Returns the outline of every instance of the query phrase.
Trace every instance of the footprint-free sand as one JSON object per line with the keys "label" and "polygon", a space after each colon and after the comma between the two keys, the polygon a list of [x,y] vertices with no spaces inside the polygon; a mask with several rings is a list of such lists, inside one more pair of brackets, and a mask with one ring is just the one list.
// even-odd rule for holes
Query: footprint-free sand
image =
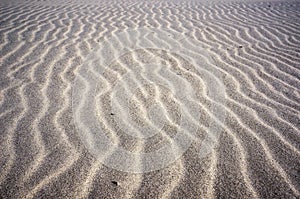
{"label": "footprint-free sand", "polygon": [[[0,198],[300,198],[300,1],[167,1],[163,0],[105,1],[101,0],[51,1],[0,1]],[[154,151],[160,152],[149,156]]]}

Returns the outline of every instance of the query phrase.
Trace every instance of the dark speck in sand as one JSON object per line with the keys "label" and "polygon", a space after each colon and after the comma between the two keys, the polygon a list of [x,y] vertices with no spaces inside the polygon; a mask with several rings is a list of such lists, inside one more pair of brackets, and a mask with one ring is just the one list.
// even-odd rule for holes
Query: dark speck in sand
{"label": "dark speck in sand", "polygon": [[118,182],[116,181],[111,181],[111,182],[114,186],[118,186]]}
{"label": "dark speck in sand", "polygon": [[242,46],[237,47],[240,48],[242,48]]}
{"label": "dark speck in sand", "polygon": [[110,115],[116,115],[114,113],[110,113]]}

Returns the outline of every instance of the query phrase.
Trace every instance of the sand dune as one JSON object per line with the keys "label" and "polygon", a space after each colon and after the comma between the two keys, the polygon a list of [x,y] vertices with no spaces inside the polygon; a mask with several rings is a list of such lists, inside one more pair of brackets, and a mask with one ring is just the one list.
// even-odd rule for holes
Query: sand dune
{"label": "sand dune", "polygon": [[299,1],[258,2],[182,1],[76,1],[64,2],[58,1],[1,1],[0,6],[0,46],[1,50],[0,85],[0,166],[0,198],[296,198],[300,197],[300,21]]}

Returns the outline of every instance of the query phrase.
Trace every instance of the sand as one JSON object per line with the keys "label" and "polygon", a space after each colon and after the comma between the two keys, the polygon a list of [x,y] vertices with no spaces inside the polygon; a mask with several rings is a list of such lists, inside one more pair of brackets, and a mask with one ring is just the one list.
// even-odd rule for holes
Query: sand
{"label": "sand", "polygon": [[0,6],[0,119],[0,198],[300,198],[300,3],[296,1],[156,1],[95,1],[91,0],[75,1],[1,1]]}

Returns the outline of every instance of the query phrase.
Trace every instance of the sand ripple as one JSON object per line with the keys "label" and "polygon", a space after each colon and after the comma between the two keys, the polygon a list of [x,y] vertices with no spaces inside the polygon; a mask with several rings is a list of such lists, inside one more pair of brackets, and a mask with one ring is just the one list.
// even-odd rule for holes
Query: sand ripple
{"label": "sand ripple", "polygon": [[[51,1],[0,2],[0,46],[1,50],[0,85],[0,152],[0,198],[85,198],[90,197],[113,198],[137,198],[149,196],[153,198],[295,198],[300,197],[299,169],[300,161],[300,33],[299,2],[204,3],[176,1],[172,2],[157,1],[153,2],[129,1],[76,1],[67,3]],[[120,160],[128,170],[110,167],[116,150],[113,146],[99,158],[85,142],[82,136],[96,136],[97,133],[86,134],[81,131],[92,127],[95,121],[99,122],[105,136],[128,152],[140,154]],[[166,157],[175,157],[167,164],[152,157],[156,163],[161,163],[160,168],[148,168],[142,155],[169,145]],[[221,84],[225,90],[217,90]],[[102,141],[95,138],[89,137],[93,141]]]}

